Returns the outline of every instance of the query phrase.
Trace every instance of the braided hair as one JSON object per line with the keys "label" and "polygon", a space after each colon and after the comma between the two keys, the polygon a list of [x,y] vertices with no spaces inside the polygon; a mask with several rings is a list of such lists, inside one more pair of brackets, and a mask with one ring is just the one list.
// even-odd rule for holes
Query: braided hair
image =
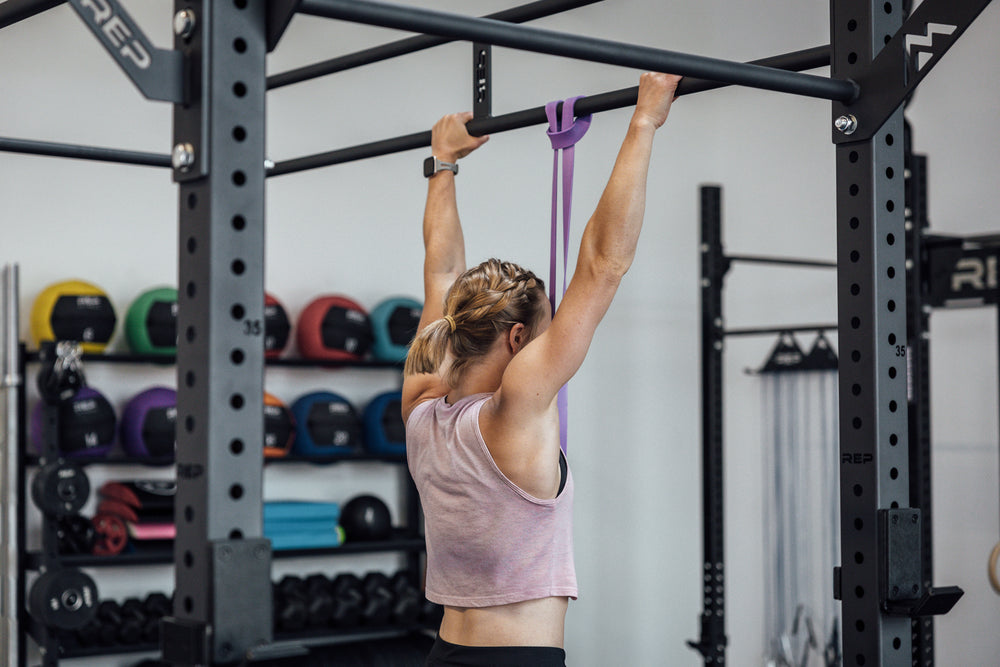
{"label": "braided hair", "polygon": [[543,304],[546,300],[544,282],[531,272],[513,263],[490,259],[464,272],[449,289],[444,303],[444,316],[424,328],[415,338],[411,345],[404,369],[405,375],[438,372],[448,352],[452,353],[452,361],[443,376],[450,386],[456,386],[465,370],[479,358],[486,354],[500,335],[506,333],[516,324],[524,324],[530,337],[543,310]]}

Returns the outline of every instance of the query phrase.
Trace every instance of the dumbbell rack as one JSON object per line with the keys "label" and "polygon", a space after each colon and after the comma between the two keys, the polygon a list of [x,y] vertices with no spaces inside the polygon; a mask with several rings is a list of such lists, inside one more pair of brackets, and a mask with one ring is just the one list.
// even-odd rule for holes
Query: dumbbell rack
{"label": "dumbbell rack", "polygon": [[[17,461],[17,508],[16,539],[20,556],[16,576],[18,620],[17,625],[17,660],[11,655],[11,663],[23,667],[27,664],[26,638],[30,637],[39,647],[45,667],[57,665],[60,659],[91,657],[104,655],[158,651],[160,646],[146,643],[108,646],[66,646],[60,641],[59,632],[36,621],[27,611],[27,572],[66,569],[168,565],[174,562],[173,551],[166,549],[147,549],[111,556],[59,554],[55,521],[43,515],[42,549],[29,551],[25,548],[27,487],[27,469],[38,466],[57,456],[56,442],[49,443],[45,455],[29,454],[27,444],[25,385],[23,381],[17,388]],[[407,474],[405,478],[405,525],[394,528],[391,539],[377,542],[346,543],[338,547],[283,550],[273,552],[273,558],[286,559],[392,552],[404,553],[406,557],[405,571],[420,578],[422,557],[425,547],[419,498],[414,484]],[[401,635],[429,629],[425,622],[402,625],[362,626],[350,628],[316,628],[290,633],[276,632],[276,640],[296,640],[304,645],[318,645]],[[405,464],[405,457],[362,453],[328,458],[290,456],[267,461],[268,465],[304,462],[319,464],[378,461],[396,465]],[[374,361],[349,362],[315,361],[299,359],[275,359],[267,361],[267,365],[308,368],[327,367],[398,368],[399,364]],[[154,355],[110,354],[85,354],[82,361],[91,363],[144,364],[173,365],[174,358]],[[73,462],[80,465],[124,465],[147,464],[146,460],[134,456],[116,455],[110,457],[74,458]],[[39,352],[30,352],[20,343],[17,356],[18,378],[27,378],[26,366],[40,362]]]}

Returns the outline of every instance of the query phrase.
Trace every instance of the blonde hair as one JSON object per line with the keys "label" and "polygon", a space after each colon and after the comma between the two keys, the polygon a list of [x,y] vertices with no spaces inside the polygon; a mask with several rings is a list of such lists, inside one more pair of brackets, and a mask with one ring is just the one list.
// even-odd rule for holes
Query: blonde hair
{"label": "blonde hair", "polygon": [[485,355],[500,334],[507,332],[517,323],[524,324],[530,339],[546,300],[544,282],[531,272],[515,264],[494,259],[490,259],[464,272],[450,288],[445,300],[443,317],[429,324],[418,333],[411,345],[404,369],[404,375],[439,372],[448,352],[452,352],[452,362],[443,374],[445,381],[451,386],[455,387],[465,370],[477,359]]}

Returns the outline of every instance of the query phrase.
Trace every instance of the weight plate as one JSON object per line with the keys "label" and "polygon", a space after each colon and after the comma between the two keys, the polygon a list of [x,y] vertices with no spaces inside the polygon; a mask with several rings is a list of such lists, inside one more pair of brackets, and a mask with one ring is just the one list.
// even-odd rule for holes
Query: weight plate
{"label": "weight plate", "polygon": [[90,490],[89,480],[81,467],[67,462],[58,461],[46,464],[38,470],[32,482],[32,499],[42,512],[50,516],[60,517],[78,513],[88,499]]}
{"label": "weight plate", "polygon": [[81,628],[94,618],[98,601],[96,584],[88,575],[76,569],[63,569],[44,573],[33,583],[29,595],[29,605],[32,615],[40,622],[50,628],[73,630]]}

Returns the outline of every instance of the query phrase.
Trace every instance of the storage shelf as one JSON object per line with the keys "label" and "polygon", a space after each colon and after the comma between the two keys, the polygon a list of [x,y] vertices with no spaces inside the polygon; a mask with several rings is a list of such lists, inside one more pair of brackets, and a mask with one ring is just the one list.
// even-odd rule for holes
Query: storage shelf
{"label": "storage shelf", "polygon": [[[324,457],[312,457],[293,455],[277,458],[269,458],[263,462],[265,467],[273,464],[280,465],[295,463],[308,463],[318,465],[328,465],[349,462],[381,462],[395,464],[401,464],[406,462],[406,455],[371,454],[367,452],[347,455]],[[65,461],[82,465],[142,465],[152,467],[164,467],[173,465],[175,461],[163,459],[159,460],[118,454],[107,456],[79,457],[62,457]],[[28,466],[38,466],[41,456],[35,453],[27,453],[24,458],[24,464]]]}
{"label": "storage shelf", "polygon": [[[272,559],[281,559],[389,552],[407,552],[422,551],[425,547],[424,537],[406,537],[403,529],[396,529],[396,535],[390,540],[374,542],[349,542],[336,547],[300,549],[285,549],[272,551]],[[143,565],[158,565],[171,564],[173,560],[173,550],[160,547],[143,549],[139,548],[132,552],[111,556],[81,555],[62,555],[59,559],[64,567],[123,567]],[[42,553],[38,551],[30,551],[25,554],[25,568],[36,571],[43,563]]]}
{"label": "storage shelf", "polygon": [[[351,628],[312,628],[298,632],[276,632],[273,639],[275,643],[299,643],[305,646],[319,646],[402,636],[434,629],[426,625],[414,624],[403,626],[396,625],[367,627],[363,626]],[[60,658],[68,659],[137,653],[160,652],[159,644],[140,643],[90,646],[69,646],[60,649]]]}
{"label": "storage shelf", "polygon": [[[336,361],[332,360],[317,360],[291,357],[286,358],[265,358],[265,365],[278,367],[317,368],[380,368],[402,370],[403,362],[372,360],[373,359]],[[125,353],[86,353],[81,356],[83,362],[93,362],[119,364],[150,364],[168,366],[176,363],[176,355],[137,354]],[[36,363],[40,360],[38,350],[26,351],[25,361],[29,363]]]}

